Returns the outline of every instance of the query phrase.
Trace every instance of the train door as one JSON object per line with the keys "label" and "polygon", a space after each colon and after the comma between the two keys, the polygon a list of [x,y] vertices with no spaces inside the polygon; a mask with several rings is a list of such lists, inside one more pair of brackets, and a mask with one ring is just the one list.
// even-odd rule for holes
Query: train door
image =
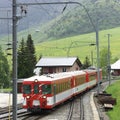
{"label": "train door", "polygon": [[75,78],[76,77],[72,76],[71,81],[71,83],[72,95],[75,93]]}
{"label": "train door", "polygon": [[56,84],[54,84],[53,87],[53,95],[54,93],[53,99],[54,105],[56,102]]}
{"label": "train door", "polygon": [[89,76],[88,72],[84,71],[86,72],[86,88],[88,89],[90,85],[89,84]]}

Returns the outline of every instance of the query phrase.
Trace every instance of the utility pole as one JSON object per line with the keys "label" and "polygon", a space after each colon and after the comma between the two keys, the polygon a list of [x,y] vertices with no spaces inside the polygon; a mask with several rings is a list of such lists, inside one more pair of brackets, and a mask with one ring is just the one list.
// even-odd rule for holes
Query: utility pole
{"label": "utility pole", "polygon": [[12,43],[13,47],[13,120],[17,120],[17,18],[16,14],[17,10],[16,4],[16,0],[13,0],[12,5],[12,24],[13,22],[12,31],[12,37],[13,45]]}
{"label": "utility pole", "polygon": [[93,51],[91,51],[91,64],[93,67]]}
{"label": "utility pole", "polygon": [[[94,60],[93,55],[93,50],[91,50],[91,64],[93,67],[93,58]],[[95,46],[97,44],[94,43],[92,43],[88,45],[92,46]]]}
{"label": "utility pole", "polygon": [[110,62],[110,36],[112,35],[108,34],[107,33],[108,39],[108,65],[107,66],[108,76],[109,86],[111,84],[111,80],[110,73],[111,69]]}
{"label": "utility pole", "polygon": [[96,40],[97,54],[97,80],[98,78],[97,86],[98,84],[97,94],[99,94],[100,90],[100,73],[99,68],[100,64],[99,66],[100,62],[99,55],[99,32],[98,25],[98,21],[97,19],[96,30]]}

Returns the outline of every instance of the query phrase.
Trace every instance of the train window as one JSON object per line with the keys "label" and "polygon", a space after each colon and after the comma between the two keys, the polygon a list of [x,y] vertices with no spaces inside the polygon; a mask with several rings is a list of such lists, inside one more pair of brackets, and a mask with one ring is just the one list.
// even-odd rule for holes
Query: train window
{"label": "train window", "polygon": [[91,75],[90,78],[91,81],[96,79],[96,76],[95,75]]}
{"label": "train window", "polygon": [[39,85],[37,84],[38,85],[34,85],[34,92],[35,94],[39,93]]}
{"label": "train window", "polygon": [[59,84],[59,94],[61,91],[61,84]]}
{"label": "train window", "polygon": [[60,82],[60,92],[62,92],[62,84]]}
{"label": "train window", "polygon": [[31,92],[31,85],[23,85],[23,93],[26,94],[30,94]]}
{"label": "train window", "polygon": [[42,88],[42,93],[45,94],[50,94],[52,89],[51,86],[52,85],[43,85]]}
{"label": "train window", "polygon": [[71,88],[71,83],[72,82],[68,81],[68,89]]}
{"label": "train window", "polygon": [[56,84],[56,93],[59,93],[59,84]]}
{"label": "train window", "polygon": [[81,77],[77,77],[76,80],[76,85],[80,85],[84,83],[85,81],[85,77],[83,76]]}
{"label": "train window", "polygon": [[65,91],[66,90],[65,81],[63,84],[63,90]]}

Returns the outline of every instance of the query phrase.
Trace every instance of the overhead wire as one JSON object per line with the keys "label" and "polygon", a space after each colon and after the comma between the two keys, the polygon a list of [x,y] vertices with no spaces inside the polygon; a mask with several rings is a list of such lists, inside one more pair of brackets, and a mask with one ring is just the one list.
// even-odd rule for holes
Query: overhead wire
{"label": "overhead wire", "polygon": [[[53,14],[50,13],[61,13],[59,11],[55,9],[52,5],[48,4],[50,5],[46,5],[49,6],[52,11],[53,9],[53,12],[52,12],[41,5],[39,6],[38,7],[43,10],[52,18],[54,17]],[[37,3],[39,3],[39,1],[37,0],[34,1]],[[45,0],[41,0],[44,2],[45,2]]]}
{"label": "overhead wire", "polygon": [[[45,46],[45,45],[38,45],[42,47],[45,47],[45,48],[52,48],[52,49],[64,49],[64,50],[69,48],[72,43],[73,45],[71,46],[71,48],[77,48],[77,47],[81,47],[81,46],[89,46],[95,43],[91,43],[91,42],[81,42],[85,44],[76,44],[79,43],[80,41],[74,41],[70,43],[70,45],[68,45],[67,47]],[[74,43],[76,43],[74,44]],[[73,46],[73,45],[75,45]]]}

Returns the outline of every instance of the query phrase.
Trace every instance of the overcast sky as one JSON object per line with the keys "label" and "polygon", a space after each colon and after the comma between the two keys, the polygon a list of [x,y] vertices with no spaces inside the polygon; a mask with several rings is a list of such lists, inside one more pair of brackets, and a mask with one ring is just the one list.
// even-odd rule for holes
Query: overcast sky
{"label": "overcast sky", "polygon": [[11,2],[12,4],[11,0],[0,0],[0,8],[3,7],[11,7]]}

